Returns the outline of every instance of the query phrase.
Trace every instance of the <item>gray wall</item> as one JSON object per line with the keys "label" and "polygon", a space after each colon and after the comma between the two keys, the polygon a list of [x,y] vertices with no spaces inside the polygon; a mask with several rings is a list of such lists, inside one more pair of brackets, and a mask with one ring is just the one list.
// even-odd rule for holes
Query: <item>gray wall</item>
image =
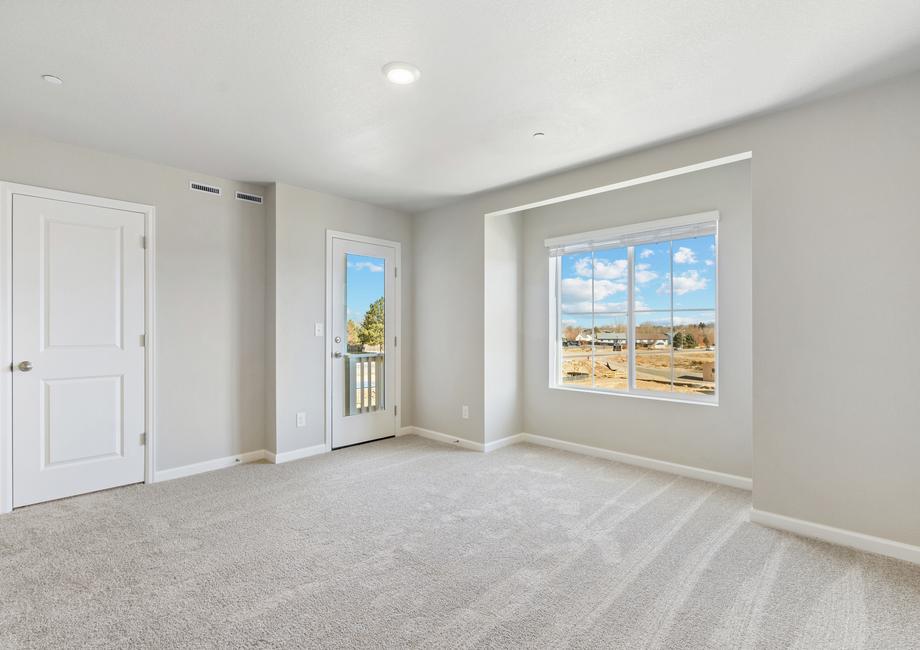
{"label": "gray wall", "polygon": [[485,221],[484,246],[485,335],[484,344],[485,373],[484,382],[484,442],[490,442],[522,431],[524,403],[523,378],[523,298],[524,268],[523,241],[524,221],[520,213],[488,217]]}
{"label": "gray wall", "polygon": [[[415,358],[413,376],[422,379],[415,382],[414,425],[479,442],[484,441],[484,234],[483,211],[477,202],[471,201],[416,216],[414,223],[415,274],[413,294],[417,307],[414,313],[414,340]],[[461,420],[461,408],[464,404],[470,407],[469,419]]]}
{"label": "gray wall", "polygon": [[[236,189],[261,194],[262,188],[150,163],[134,160],[0,130],[0,179],[15,182],[154,205],[157,209],[157,469],[161,470],[263,448],[264,406],[265,217],[263,207],[234,200]],[[188,191],[190,179],[221,185],[225,195],[216,197]]]}
{"label": "gray wall", "polygon": [[[533,210],[523,213],[525,267],[523,337],[526,353],[524,357],[524,428],[527,432],[737,475],[751,477],[752,435],[752,409],[751,198],[750,165],[748,161]],[[545,238],[718,209],[719,213],[719,407],[627,397],[553,390],[548,387],[548,259],[544,243]]]}
{"label": "gray wall", "polygon": [[[910,543],[920,544],[920,472],[916,471],[920,450],[920,401],[915,397],[920,350],[909,338],[920,320],[920,302],[914,298],[920,262],[915,250],[920,229],[920,73],[589,166],[485,194],[416,216],[417,297],[416,425],[483,441],[484,365],[484,321],[484,213],[752,149],[753,241],[753,358],[754,506],[763,510]],[[479,418],[461,422],[456,405],[466,398]],[[450,382],[425,381],[448,373]]]}
{"label": "gray wall", "polygon": [[[412,221],[409,216],[387,209],[279,183],[274,186],[272,211],[269,215],[269,231],[273,231],[273,251],[267,256],[274,259],[274,274],[268,273],[274,282],[275,321],[272,358],[275,367],[274,402],[268,405],[274,416],[275,440],[267,443],[269,449],[282,453],[324,443],[325,368],[324,337],[314,337],[314,323],[325,323],[325,262],[327,229],[393,240],[401,242],[402,332],[400,351],[402,370],[400,418],[403,425],[411,424],[413,415],[412,330],[413,297],[411,291],[413,260]],[[307,413],[307,427],[296,428],[296,412]]]}

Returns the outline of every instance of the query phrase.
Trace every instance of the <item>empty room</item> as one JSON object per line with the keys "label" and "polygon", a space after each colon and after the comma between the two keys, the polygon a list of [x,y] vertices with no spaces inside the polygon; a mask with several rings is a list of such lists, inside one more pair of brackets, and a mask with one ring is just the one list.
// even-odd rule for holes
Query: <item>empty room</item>
{"label": "empty room", "polygon": [[920,2],[913,0],[492,1],[470,0],[0,0],[0,645],[5,648],[415,648],[920,649]]}

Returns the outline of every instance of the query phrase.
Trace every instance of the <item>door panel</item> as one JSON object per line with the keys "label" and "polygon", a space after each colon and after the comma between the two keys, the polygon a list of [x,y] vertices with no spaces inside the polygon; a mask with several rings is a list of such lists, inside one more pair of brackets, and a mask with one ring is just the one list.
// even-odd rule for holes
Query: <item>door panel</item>
{"label": "door panel", "polygon": [[58,347],[122,346],[121,331],[122,327],[121,276],[123,234],[122,227],[104,227],[49,221],[46,225],[45,241],[46,267],[43,290],[45,301],[45,348]]}
{"label": "door panel", "polygon": [[[13,506],[17,506],[144,481],[144,402],[145,360],[142,336],[145,328],[144,299],[144,215],[140,213],[23,195],[13,195]],[[19,367],[30,362],[31,370]]]}
{"label": "door panel", "polygon": [[[108,456],[120,456],[124,445],[123,408],[124,394],[122,376],[51,380],[44,381],[43,412],[47,414],[44,424],[45,466]],[[86,404],[94,405],[90,412],[86,412]]]}
{"label": "door panel", "polygon": [[394,306],[396,293],[395,249],[387,246],[333,238],[332,319],[333,354],[332,389],[332,446],[335,448],[395,435],[396,416],[387,392],[395,380],[395,358],[398,333],[398,315]]}

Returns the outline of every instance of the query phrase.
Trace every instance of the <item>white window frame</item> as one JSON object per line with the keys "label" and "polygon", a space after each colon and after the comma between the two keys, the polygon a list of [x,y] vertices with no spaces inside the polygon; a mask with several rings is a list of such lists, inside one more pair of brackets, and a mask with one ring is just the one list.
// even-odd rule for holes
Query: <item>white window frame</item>
{"label": "white window frame", "polygon": [[[546,239],[545,244],[548,250],[549,326],[549,388],[558,390],[715,406],[719,404],[721,334],[718,307],[720,261],[719,257],[718,210],[699,213]],[[681,235],[681,229],[705,224],[712,224],[715,247],[714,285],[715,293],[714,315],[716,336],[714,367],[715,371],[715,390],[712,396],[685,393],[652,391],[636,388],[635,363],[636,359],[635,342],[636,314],[662,310],[642,310],[638,312],[634,309],[635,246],[648,243],[678,240],[692,235]],[[623,390],[568,386],[562,383],[561,306],[561,255],[582,251],[627,249],[627,363],[628,387]],[[711,310],[707,308],[674,309],[672,289],[670,310],[673,330],[673,315],[682,311],[697,312]],[[673,250],[670,259],[671,276],[673,279]],[[672,344],[672,383],[674,378]],[[650,236],[649,240],[643,241],[643,236]]]}

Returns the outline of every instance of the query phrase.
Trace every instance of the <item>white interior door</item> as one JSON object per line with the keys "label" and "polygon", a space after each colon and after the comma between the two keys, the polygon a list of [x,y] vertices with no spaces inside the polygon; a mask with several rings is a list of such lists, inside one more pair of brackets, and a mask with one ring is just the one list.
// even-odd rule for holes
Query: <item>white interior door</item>
{"label": "white interior door", "polygon": [[25,195],[14,194],[12,211],[13,505],[18,506],[144,481],[145,361],[143,336],[145,327],[144,236],[145,216],[141,213]]}
{"label": "white interior door", "polygon": [[397,346],[399,334],[397,267],[398,254],[396,248],[379,244],[333,237],[331,255],[332,288],[331,292],[332,384],[332,447],[337,448],[395,435],[397,418],[396,389]]}

